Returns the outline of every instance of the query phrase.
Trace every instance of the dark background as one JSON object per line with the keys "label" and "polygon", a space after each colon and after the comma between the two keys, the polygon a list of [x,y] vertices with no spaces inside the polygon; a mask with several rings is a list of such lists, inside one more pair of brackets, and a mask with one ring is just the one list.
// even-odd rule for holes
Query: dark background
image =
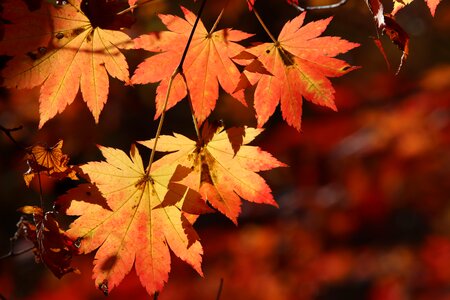
{"label": "dark background", "polygon": [[[449,121],[450,89],[450,6],[446,0],[437,7],[436,17],[432,18],[424,0],[416,0],[397,15],[397,20],[411,36],[409,58],[397,77],[387,67],[371,37],[376,35],[373,20],[364,1],[350,0],[343,7],[307,13],[307,22],[335,15],[325,35],[336,35],[362,45],[339,58],[363,68],[332,81],[336,90],[337,113],[305,102],[301,134],[284,124],[278,110],[266,125],[266,130],[254,143],[290,166],[262,173],[271,187],[280,208],[244,203],[238,228],[218,213],[202,217],[195,223],[205,250],[203,267],[205,278],[199,277],[193,270],[173,256],[172,273],[159,299],[215,299],[221,277],[224,281],[221,299],[393,299],[450,299],[450,125]],[[101,159],[96,144],[119,148],[127,152],[133,142],[153,138],[155,130],[153,95],[156,85],[128,87],[111,78],[110,96],[97,125],[80,98],[38,131],[38,89],[18,91],[0,89],[0,124],[10,128],[23,125],[23,130],[14,133],[15,139],[28,146],[38,142],[54,145],[60,138],[64,140],[64,151],[71,156],[71,165]],[[76,257],[73,264],[81,270],[82,275],[70,274],[58,281],[44,266],[35,264],[32,253],[0,260],[0,294],[8,299],[103,299],[102,293],[95,288],[91,275],[92,256]],[[22,152],[4,136],[0,135],[0,255],[9,251],[9,238],[14,234],[20,215],[16,209],[24,205],[39,205],[39,192],[36,184],[27,189],[21,175],[27,169]],[[199,3],[189,1],[158,1],[136,10],[137,23],[128,31],[133,38],[144,32],[164,29],[155,14],[162,12],[181,15],[178,3],[197,11]],[[257,34],[246,43],[269,40],[243,0],[231,0],[219,28],[230,27]],[[210,119],[222,119],[226,125],[256,125],[250,90],[247,109],[223,93]],[[297,11],[281,0],[257,0],[256,7],[275,35],[280,31],[284,23],[297,15]],[[179,132],[193,138],[194,132],[188,105],[183,101],[167,113],[163,134]],[[149,299],[133,271],[111,294],[109,299]],[[43,180],[44,198],[48,209],[57,196],[76,184],[67,180],[60,182]],[[208,1],[203,21],[208,29],[212,26],[225,1]],[[400,53],[385,37],[381,39],[394,70],[399,62]],[[141,51],[125,51],[132,72],[147,54]],[[29,245],[22,241],[15,245],[21,250]],[[393,3],[385,2],[387,12]],[[146,161],[149,153],[142,149]],[[61,219],[66,226],[69,220]]]}

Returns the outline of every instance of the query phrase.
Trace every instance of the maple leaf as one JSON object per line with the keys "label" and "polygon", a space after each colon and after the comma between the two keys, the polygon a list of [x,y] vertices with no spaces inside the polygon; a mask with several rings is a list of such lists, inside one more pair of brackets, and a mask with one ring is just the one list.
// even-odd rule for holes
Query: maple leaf
{"label": "maple leaf", "polygon": [[[285,165],[258,147],[246,145],[263,131],[262,129],[247,128],[243,131],[233,129],[223,130],[222,126],[215,130],[211,130],[209,123],[205,123],[202,132],[202,136],[198,142],[176,133],[172,136],[161,136],[158,141],[156,151],[174,152],[166,155],[154,164],[159,165],[175,165],[180,166],[191,172],[179,182],[201,193],[203,199],[208,201],[214,207],[229,218],[235,223],[240,212],[241,201],[239,197],[251,202],[268,204],[278,206],[274,200],[269,187],[261,176],[256,173]],[[139,142],[149,148],[153,148],[154,140]],[[234,141],[242,139],[242,144],[237,151]]]}
{"label": "maple leaf", "polygon": [[[283,117],[288,124],[300,130],[301,126],[302,98],[317,104],[336,110],[334,99],[334,89],[327,77],[339,77],[355,69],[345,62],[333,57],[339,54],[344,53],[360,45],[349,42],[338,37],[319,37],[325,30],[332,18],[311,22],[302,27],[306,13],[302,13],[297,17],[286,23],[278,37],[278,41],[273,43],[265,43],[248,49],[235,58],[255,60],[246,67],[238,89],[242,89],[250,85],[258,84],[254,94],[254,106],[256,111],[258,127],[262,127],[274,112],[277,105],[281,101],[281,109]],[[262,66],[254,68],[257,62],[262,62]]]}
{"label": "maple leaf", "polygon": [[24,206],[18,210],[24,214],[33,216],[33,223],[22,218],[17,225],[18,229],[14,238],[23,237],[31,241],[34,245],[33,251],[35,255],[36,262],[45,264],[52,272],[56,277],[60,278],[64,275],[71,272],[80,273],[77,269],[71,266],[72,255],[77,253],[77,249],[73,240],[69,238],[59,226],[58,222],[55,220],[53,212],[47,212],[44,214],[41,208],[34,206]]}
{"label": "maple leaf", "polygon": [[30,12],[22,1],[7,0],[3,5],[3,17],[12,23],[6,24],[4,37],[0,44],[0,54],[14,56],[3,70],[4,87],[26,89],[41,85],[39,103],[40,120],[39,127],[65,109],[67,105],[72,103],[80,89],[83,97],[93,115],[96,122],[98,122],[100,113],[107,100],[109,84],[108,74],[122,81],[127,81],[129,77],[128,67],[125,58],[119,49],[132,49],[132,42],[128,35],[120,31],[103,29],[92,25],[87,16],[81,11],[80,7],[82,0],[69,0],[60,5],[53,5],[45,1],[41,3],[40,9]]}
{"label": "maple leaf", "polygon": [[[399,11],[405,7],[405,6],[410,4],[414,1],[412,0],[393,0],[394,6],[392,11],[391,14],[394,15]],[[435,15],[436,9],[441,0],[425,0],[430,11],[432,16],[434,17]]]}
{"label": "maple leaf", "polygon": [[27,171],[24,175],[24,179],[27,186],[28,186],[36,174],[46,174],[55,178],[61,178],[68,177],[75,180],[77,179],[76,172],[72,167],[67,166],[69,159],[68,155],[64,154],[62,151],[63,142],[61,139],[58,143],[51,147],[40,144],[35,145],[27,149],[28,153],[25,158],[29,167]]}
{"label": "maple leaf", "polygon": [[145,172],[140,154],[133,145],[129,158],[123,151],[113,148],[99,147],[106,161],[100,162],[91,162],[80,167],[95,186],[85,184],[71,190],[58,201],[58,206],[65,206],[66,214],[81,216],[71,224],[67,234],[71,237],[80,241],[80,252],[87,253],[99,248],[95,257],[93,275],[97,286],[106,294],[121,282],[124,277],[131,269],[134,263],[139,278],[149,294],[160,291],[167,280],[170,269],[170,259],[169,246],[178,257],[191,265],[202,276],[201,263],[202,247],[192,226],[176,205],[164,205],[162,202],[181,203],[188,195],[186,186],[181,194],[169,189],[170,181],[176,166],[164,166],[157,169],[153,167],[150,176]]}
{"label": "maple leaf", "polygon": [[[181,75],[177,74],[174,79],[168,103],[167,109],[172,107],[186,96],[188,88],[195,115],[198,121],[202,123],[215,107],[218,97],[219,85],[228,93],[244,105],[246,105],[243,91],[234,92],[236,86],[239,81],[240,72],[230,58],[243,51],[244,47],[236,43],[253,35],[236,30],[225,29],[209,33],[200,20],[195,32],[184,63],[183,68],[187,83],[187,87]],[[153,34],[146,34],[134,40],[136,48],[158,53],[139,64],[132,78],[132,83],[139,84],[153,83],[161,81],[157,89],[155,120],[161,114],[168,87],[169,79],[174,72],[180,61],[196,18],[194,13],[181,6],[185,19],[171,15],[159,15],[159,17],[169,30]]]}

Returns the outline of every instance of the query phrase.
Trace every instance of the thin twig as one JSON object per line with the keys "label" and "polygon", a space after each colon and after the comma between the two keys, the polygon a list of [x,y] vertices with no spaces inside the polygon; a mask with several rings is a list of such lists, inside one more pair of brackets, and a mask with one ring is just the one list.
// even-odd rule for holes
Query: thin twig
{"label": "thin twig", "polygon": [[[173,81],[177,74],[184,74],[182,67],[186,58],[188,50],[193,38],[194,34],[203,11],[206,4],[207,0],[202,0],[202,2],[192,29],[186,45],[179,63],[170,78],[170,79],[162,111],[154,143],[151,153],[149,163],[145,174],[150,175],[150,170],[153,162],[156,150],[157,144],[161,131],[164,120],[167,105],[170,94]],[[187,86],[187,82],[185,81],[185,82]]]}
{"label": "thin twig", "polygon": [[159,295],[159,293],[157,292],[155,292],[153,298],[153,300],[157,300]]}
{"label": "thin twig", "polygon": [[220,298],[223,287],[224,280],[222,277],[220,280],[220,283],[216,298],[216,300],[219,300]]}
{"label": "thin twig", "polygon": [[220,13],[214,24],[209,32],[210,35],[214,32],[220,21],[223,15],[225,10],[227,7],[229,3],[229,0],[227,0]]}
{"label": "thin twig", "polygon": [[4,132],[5,134],[15,145],[23,150],[26,148],[22,146],[22,145],[15,140],[11,133],[19,130],[23,129],[23,127],[22,125],[14,128],[9,129],[4,127],[1,124],[0,126],[0,130]]}
{"label": "thin twig", "polygon": [[252,5],[252,10],[259,22],[263,28],[270,38],[274,43],[277,43],[277,41],[268,28],[262,19],[260,15],[255,8],[252,3],[251,3],[247,0],[247,1],[251,7]]}
{"label": "thin twig", "polygon": [[33,159],[38,167],[37,168],[37,174],[39,190],[39,194],[40,206],[41,207],[43,211],[44,209],[44,204],[43,206],[44,201],[43,196],[43,190],[42,186],[41,175],[38,162],[37,163],[37,159],[33,152],[29,151],[31,152],[28,153],[32,155]]}
{"label": "thin twig", "polygon": [[207,0],[203,0],[200,7],[195,21],[189,37],[185,48],[182,55],[179,65],[177,66],[178,72],[183,72],[182,67],[186,58],[187,53],[193,37],[197,26],[206,4]]}
{"label": "thin twig", "polygon": [[178,73],[176,69],[169,79],[168,88],[163,106],[162,114],[161,115],[158,126],[154,141],[154,144],[151,153],[149,161],[149,164],[146,173],[149,174],[151,166],[154,160],[154,157],[156,152],[157,142],[161,133],[162,128],[165,116],[165,114],[171,89],[173,82],[174,79]]}
{"label": "thin twig", "polygon": [[179,73],[182,77],[186,85],[186,87],[188,90],[187,96],[192,118],[194,124],[194,128],[196,133],[197,138],[200,138],[200,132],[197,120],[195,116],[195,114],[192,102],[189,91],[189,87],[187,85],[187,80],[185,75],[184,72]]}
{"label": "thin twig", "polygon": [[346,0],[340,0],[339,2],[327,5],[309,6],[303,7],[292,3],[291,5],[295,7],[298,10],[302,12],[304,11],[317,10],[331,9],[339,7],[343,5],[348,1]]}
{"label": "thin twig", "polygon": [[[0,130],[4,132],[7,137],[21,150],[32,156],[34,161],[36,165],[39,165],[36,157],[33,153],[33,152],[28,149],[15,140],[11,133],[15,131],[17,131],[23,129],[23,125],[10,129],[6,128],[1,125],[0,126]],[[43,210],[43,191],[41,179],[40,172],[39,168],[37,168],[37,173],[39,189],[40,206]]]}
{"label": "thin twig", "polygon": [[36,247],[32,247],[16,252],[10,251],[9,253],[4,255],[0,257],[0,260],[10,257],[18,256],[28,252],[34,249]]}
{"label": "thin twig", "polygon": [[17,232],[16,233],[11,239],[10,237],[10,248],[9,253],[6,254],[2,256],[0,256],[0,260],[5,259],[9,257],[12,257],[20,255],[30,251],[34,249],[36,247],[33,247],[16,252],[14,252],[14,243],[18,238],[19,236]]}

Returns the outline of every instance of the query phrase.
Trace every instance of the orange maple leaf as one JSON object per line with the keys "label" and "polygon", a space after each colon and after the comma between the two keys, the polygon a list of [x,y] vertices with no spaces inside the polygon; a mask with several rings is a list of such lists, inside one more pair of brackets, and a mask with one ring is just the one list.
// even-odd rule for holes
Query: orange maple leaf
{"label": "orange maple leaf", "polygon": [[149,176],[145,171],[141,157],[134,145],[130,153],[131,159],[122,151],[114,148],[100,147],[102,154],[106,158],[106,162],[92,162],[80,167],[95,186],[85,184],[73,189],[57,201],[59,206],[65,205],[66,214],[81,216],[71,224],[67,233],[71,238],[80,240],[80,252],[87,253],[99,248],[95,257],[93,275],[97,286],[106,294],[121,282],[124,277],[131,269],[134,263],[139,278],[149,294],[160,291],[167,280],[170,269],[170,258],[169,247],[179,257],[191,265],[202,276],[201,264],[203,249],[191,224],[176,205],[164,205],[164,201],[181,204],[189,195],[186,186],[181,194],[174,190],[169,190],[169,184],[177,166],[164,166],[157,169],[153,167]]}
{"label": "orange maple leaf", "polygon": [[[272,114],[280,101],[282,114],[287,123],[299,130],[301,129],[302,98],[317,104],[336,110],[334,99],[334,89],[327,77],[336,77],[341,76],[355,69],[343,61],[332,57],[344,53],[360,45],[349,42],[338,37],[319,37],[325,30],[332,18],[311,22],[302,27],[305,16],[304,12],[294,19],[286,23],[278,37],[278,41],[273,43],[265,43],[248,49],[236,57],[244,60],[257,59],[246,67],[241,81],[238,87],[240,89],[258,83],[254,95],[254,106],[256,111],[258,126],[263,126]],[[260,62],[262,66],[256,66]]]}
{"label": "orange maple leaf", "polygon": [[26,89],[41,85],[40,96],[40,122],[39,127],[43,126],[45,122],[64,110],[66,106],[72,103],[80,88],[83,98],[93,115],[96,122],[98,122],[100,113],[107,100],[109,84],[108,74],[122,81],[127,81],[129,77],[128,67],[125,58],[119,49],[132,49],[132,42],[128,35],[120,31],[103,29],[92,25],[87,17],[80,9],[81,0],[66,0],[64,5],[53,5],[46,1],[42,1],[40,9],[30,12],[22,1],[7,0],[3,5],[3,17],[12,23],[6,24],[4,37],[0,44],[0,54],[14,56],[8,63],[2,73],[5,87]]}
{"label": "orange maple leaf", "polygon": [[[234,92],[236,86],[239,81],[240,72],[230,58],[244,50],[244,47],[236,43],[253,35],[236,30],[225,29],[209,33],[200,20],[194,35],[183,66],[183,71],[186,77],[187,86],[197,120],[201,123],[205,120],[214,108],[218,99],[219,83],[221,87],[244,105],[246,105],[243,91]],[[185,19],[171,15],[158,15],[169,30],[153,34],[146,34],[134,40],[136,48],[158,53],[140,63],[132,78],[132,83],[139,84],[153,83],[161,81],[157,89],[155,119],[159,117],[162,111],[170,77],[174,72],[180,61],[196,18],[192,12],[182,7]],[[187,92],[186,85],[181,75],[179,73],[174,79],[168,103],[167,109],[171,108],[186,96]]]}
{"label": "orange maple leaf", "polygon": [[[228,217],[235,223],[240,212],[241,201],[240,197],[251,202],[268,204],[278,206],[271,195],[271,190],[262,177],[255,172],[268,170],[285,165],[258,147],[246,145],[263,131],[262,129],[246,128],[242,131],[234,129],[223,130],[223,127],[212,131],[209,124],[205,122],[201,139],[197,142],[179,134],[172,136],[161,136],[157,144],[157,151],[174,152],[166,155],[154,164],[159,165],[178,165],[190,171],[180,182],[201,194],[202,198]],[[154,140],[140,142],[149,148],[153,148]],[[242,138],[242,144],[237,150],[233,142]]]}

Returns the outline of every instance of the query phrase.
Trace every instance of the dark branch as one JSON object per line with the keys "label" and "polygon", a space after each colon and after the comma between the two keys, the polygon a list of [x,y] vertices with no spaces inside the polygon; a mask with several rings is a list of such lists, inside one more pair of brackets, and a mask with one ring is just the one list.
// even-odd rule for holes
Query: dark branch
{"label": "dark branch", "polygon": [[302,12],[304,11],[317,10],[331,9],[339,7],[343,5],[348,1],[346,0],[340,0],[339,2],[332,4],[327,5],[309,6],[304,7],[294,4],[290,4],[293,6],[298,10]]}
{"label": "dark branch", "polygon": [[198,23],[199,22],[205,6],[207,1],[208,0],[203,0],[200,7],[195,21],[189,37],[185,48],[182,55],[180,62],[177,68],[177,70],[181,73],[183,73],[182,67],[184,63],[188,50],[189,47],[192,41],[193,36],[197,27]]}
{"label": "dark branch", "polygon": [[220,280],[220,283],[216,298],[216,300],[219,300],[220,298],[223,287],[223,284],[224,280],[222,277]]}
{"label": "dark branch", "polygon": [[24,149],[25,149],[20,143],[15,140],[11,133],[19,130],[23,129],[23,128],[22,124],[21,126],[9,129],[4,127],[1,124],[0,126],[0,130],[4,132],[4,133],[15,145],[23,150]]}
{"label": "dark branch", "polygon": [[34,249],[34,246],[30,248],[25,249],[17,252],[14,252],[14,245],[15,241],[19,238],[18,233],[17,233],[13,236],[15,237],[10,238],[10,248],[9,253],[6,254],[2,256],[0,256],[0,260],[5,259],[9,257],[12,257],[20,255],[28,252]]}

